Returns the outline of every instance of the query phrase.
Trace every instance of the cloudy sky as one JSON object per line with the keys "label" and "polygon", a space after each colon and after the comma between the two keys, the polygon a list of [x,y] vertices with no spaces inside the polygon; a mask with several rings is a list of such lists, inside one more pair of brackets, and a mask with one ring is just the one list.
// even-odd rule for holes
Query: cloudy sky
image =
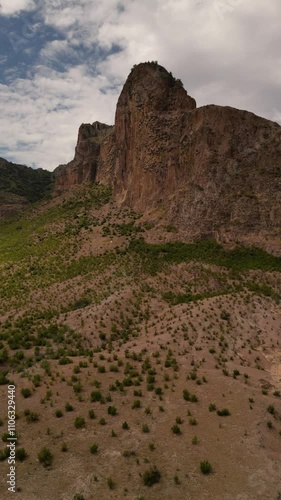
{"label": "cloudy sky", "polygon": [[281,4],[279,0],[0,0],[0,156],[15,162],[51,170],[73,158],[79,124],[98,120],[112,125],[118,96],[132,65],[143,61],[156,60],[183,81],[185,88],[196,100],[198,106],[213,103],[247,109],[260,115],[281,123]]}

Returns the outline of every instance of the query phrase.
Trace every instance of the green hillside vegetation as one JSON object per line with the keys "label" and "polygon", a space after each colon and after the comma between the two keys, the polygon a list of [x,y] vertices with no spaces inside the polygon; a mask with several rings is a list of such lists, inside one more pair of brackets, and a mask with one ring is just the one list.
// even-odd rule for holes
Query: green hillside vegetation
{"label": "green hillside vegetation", "polygon": [[5,161],[7,160],[0,159],[0,191],[2,197],[6,194],[14,194],[25,198],[32,203],[36,202],[44,198],[49,194],[50,194],[53,183],[53,175],[51,172],[41,169],[35,169],[22,165],[18,165]]}

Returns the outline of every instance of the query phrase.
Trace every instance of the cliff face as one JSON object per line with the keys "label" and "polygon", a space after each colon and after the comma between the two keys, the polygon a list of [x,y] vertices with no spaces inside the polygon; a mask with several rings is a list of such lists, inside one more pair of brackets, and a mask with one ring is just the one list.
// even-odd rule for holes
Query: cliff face
{"label": "cliff face", "polygon": [[117,203],[127,205],[139,212],[148,213],[160,207],[165,214],[166,220],[180,227],[185,238],[189,240],[196,238],[214,238],[221,241],[237,241],[275,248],[281,247],[280,233],[281,221],[281,127],[277,124],[248,112],[228,107],[206,106],[197,109],[194,99],[188,96],[180,81],[176,79],[162,67],[154,63],[144,63],[135,67],[127,79],[117,104],[115,127],[109,127],[97,123],[80,128],[75,158],[69,165],[59,168],[56,174],[56,191],[70,189],[73,184],[93,180],[112,185]]}
{"label": "cliff face", "polygon": [[73,160],[66,165],[60,165],[55,171],[55,193],[58,194],[64,191],[70,190],[72,186],[86,182],[92,182],[96,180],[98,163],[100,159],[100,155],[101,145],[112,132],[112,127],[95,121],[93,124],[82,124],[79,129],[78,136],[77,145],[75,149],[75,155]]}

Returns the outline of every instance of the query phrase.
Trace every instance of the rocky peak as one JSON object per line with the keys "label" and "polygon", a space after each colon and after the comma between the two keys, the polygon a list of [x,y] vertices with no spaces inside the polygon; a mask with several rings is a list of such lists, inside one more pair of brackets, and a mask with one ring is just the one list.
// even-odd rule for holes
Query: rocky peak
{"label": "rocky peak", "polygon": [[155,62],[148,62],[139,64],[133,67],[124,86],[118,101],[116,117],[116,124],[118,121],[118,115],[119,111],[123,112],[124,108],[133,106],[145,113],[154,110],[161,112],[176,110],[187,111],[194,109],[196,107],[196,103],[194,99],[188,96],[186,91],[183,86],[181,80],[177,79],[162,66]]}
{"label": "rocky peak", "polygon": [[167,223],[175,225],[181,230],[181,239],[192,240],[203,238],[211,238],[221,242],[237,242],[257,245],[276,251],[281,248],[280,228],[281,224],[281,127],[277,124],[248,112],[228,107],[210,105],[197,108],[195,100],[188,95],[181,82],[156,62],[138,64],[133,68],[125,83],[117,104],[115,126],[111,127],[98,122],[80,126],[74,160],[59,170],[56,175],[56,191],[69,189],[75,184],[93,180],[112,186],[116,203],[128,205],[136,211],[144,213],[148,219],[151,213],[160,214]]}

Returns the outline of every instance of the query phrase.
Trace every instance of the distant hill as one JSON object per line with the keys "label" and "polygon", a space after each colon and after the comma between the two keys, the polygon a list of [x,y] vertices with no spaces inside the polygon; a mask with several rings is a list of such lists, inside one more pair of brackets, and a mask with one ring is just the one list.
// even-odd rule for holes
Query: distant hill
{"label": "distant hill", "polygon": [[19,211],[26,205],[42,200],[51,192],[53,183],[53,175],[51,172],[41,169],[35,169],[22,165],[18,165],[1,158],[0,159],[0,217],[3,217],[11,215]]}

